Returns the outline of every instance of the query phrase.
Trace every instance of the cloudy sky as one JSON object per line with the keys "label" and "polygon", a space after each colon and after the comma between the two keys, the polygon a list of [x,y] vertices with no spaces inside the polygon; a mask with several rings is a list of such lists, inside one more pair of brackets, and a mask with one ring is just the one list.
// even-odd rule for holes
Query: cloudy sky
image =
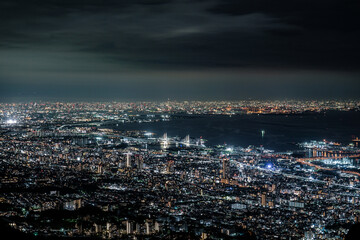
{"label": "cloudy sky", "polygon": [[275,98],[360,98],[360,27],[360,1],[353,0],[201,0],[0,0],[0,101],[37,100],[114,100],[215,99]]}

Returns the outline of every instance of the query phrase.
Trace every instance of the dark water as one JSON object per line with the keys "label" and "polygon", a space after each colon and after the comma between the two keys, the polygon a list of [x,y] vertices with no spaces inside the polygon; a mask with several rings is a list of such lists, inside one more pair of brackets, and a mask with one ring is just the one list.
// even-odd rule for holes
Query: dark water
{"label": "dark water", "polygon": [[[353,136],[360,136],[360,112],[332,112],[313,114],[288,115],[241,115],[229,117],[230,116],[193,116],[185,117],[177,116],[168,122],[119,124],[117,129],[122,130],[133,130],[138,129],[153,132],[160,136],[167,131],[168,136],[179,136],[183,138],[188,134],[194,138],[202,137],[208,140],[207,145],[213,145],[226,143],[231,145],[247,147],[249,145],[253,145],[257,146],[262,145],[267,148],[279,151],[293,150],[297,148],[296,143],[312,140],[320,140],[325,139],[338,142],[346,143],[350,143]],[[265,134],[263,138],[261,136],[261,130],[265,130]]]}

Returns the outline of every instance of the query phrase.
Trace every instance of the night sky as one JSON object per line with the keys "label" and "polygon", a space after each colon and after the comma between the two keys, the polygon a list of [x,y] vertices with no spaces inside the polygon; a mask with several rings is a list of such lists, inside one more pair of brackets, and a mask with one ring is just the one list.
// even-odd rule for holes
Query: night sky
{"label": "night sky", "polygon": [[360,1],[356,0],[207,0],[177,0],[1,0],[0,5],[0,101],[68,100],[164,100],[168,98],[178,100],[214,100],[225,99],[233,100],[251,98],[360,98]]}

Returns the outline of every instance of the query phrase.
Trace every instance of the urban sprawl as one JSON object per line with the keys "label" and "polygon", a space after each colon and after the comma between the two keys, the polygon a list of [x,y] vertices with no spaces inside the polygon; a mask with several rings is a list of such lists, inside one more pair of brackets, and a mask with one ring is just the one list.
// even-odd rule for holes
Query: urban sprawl
{"label": "urban sprawl", "polygon": [[260,101],[250,100],[236,102],[203,102],[195,101],[137,102],[77,103],[49,102],[0,104],[0,217],[12,228],[27,234],[46,237],[86,237],[136,239],[336,239],[344,237],[352,224],[360,221],[360,157],[359,138],[355,137],[346,144],[323,140],[298,143],[300,150],[291,152],[278,152],[259,146],[208,145],[205,140],[199,136],[171,136],[166,133],[159,135],[141,130],[121,131],[110,126],[122,124],[171,121],[175,115],[214,114],[234,115],[239,114],[295,114],[331,111],[359,111],[360,101]]}

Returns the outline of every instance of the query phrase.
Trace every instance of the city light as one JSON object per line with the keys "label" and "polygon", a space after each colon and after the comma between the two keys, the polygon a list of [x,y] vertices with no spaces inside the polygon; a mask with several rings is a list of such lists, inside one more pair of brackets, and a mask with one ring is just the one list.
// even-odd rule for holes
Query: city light
{"label": "city light", "polygon": [[226,147],[226,151],[231,152],[233,152],[233,148],[232,147],[228,147],[227,149]]}
{"label": "city light", "polygon": [[261,135],[263,138],[265,134],[265,130],[261,130]]}
{"label": "city light", "polygon": [[8,119],[6,122],[6,124],[12,125],[17,123],[17,120],[13,119]]}
{"label": "city light", "polygon": [[[226,105],[221,102],[176,103],[167,102],[167,106],[171,105],[172,111],[187,112],[189,119],[183,116],[178,119],[159,103],[135,104],[119,103],[84,103],[78,104],[56,103],[46,103],[35,108],[31,105],[1,105],[0,111],[3,115],[0,148],[2,175],[0,183],[6,188],[0,198],[12,207],[3,210],[2,216],[11,222],[11,227],[22,230],[27,234],[54,237],[86,236],[106,239],[140,237],[169,238],[189,232],[195,236],[195,231],[225,239],[230,236],[239,237],[249,231],[260,239],[272,239],[276,236],[292,236],[296,239],[323,234],[324,239],[332,239],[345,234],[346,228],[339,228],[334,231],[324,232],[327,222],[341,221],[348,226],[356,222],[357,216],[353,217],[360,202],[359,140],[355,135],[338,144],[335,138],[327,141],[311,140],[325,138],[317,131],[308,131],[310,138],[291,141],[278,137],[266,143],[258,134],[265,135],[263,116],[250,116],[258,125],[247,131],[236,131],[240,125],[228,126],[236,121],[242,122],[244,114],[235,115],[229,120],[228,116],[211,116],[217,108]],[[218,118],[224,121],[221,126],[206,128],[206,124],[199,124]],[[305,110],[303,103],[291,118],[302,122],[305,115],[297,113]],[[291,123],[288,128],[292,128],[291,133],[303,136],[303,130]],[[71,218],[58,217],[53,211],[59,212],[59,217],[76,210]],[[273,129],[267,125],[265,129],[276,136],[277,123]],[[144,119],[152,108],[158,112],[150,118]],[[161,120],[161,115],[169,115],[169,125]],[[291,121],[286,115],[278,115],[279,121]],[[223,125],[235,131],[224,134]],[[81,224],[82,220],[90,215],[89,224]],[[192,115],[194,109],[201,111],[199,116]],[[338,112],[342,119],[351,114]],[[21,120],[21,128],[13,127]],[[232,138],[234,132],[242,139]],[[320,227],[310,228],[315,222]],[[228,114],[229,108],[219,114]],[[254,101],[252,111],[258,105]],[[242,222],[244,227],[239,227],[238,222]],[[125,122],[120,127],[118,121]],[[286,145],[286,149],[278,148]]]}

